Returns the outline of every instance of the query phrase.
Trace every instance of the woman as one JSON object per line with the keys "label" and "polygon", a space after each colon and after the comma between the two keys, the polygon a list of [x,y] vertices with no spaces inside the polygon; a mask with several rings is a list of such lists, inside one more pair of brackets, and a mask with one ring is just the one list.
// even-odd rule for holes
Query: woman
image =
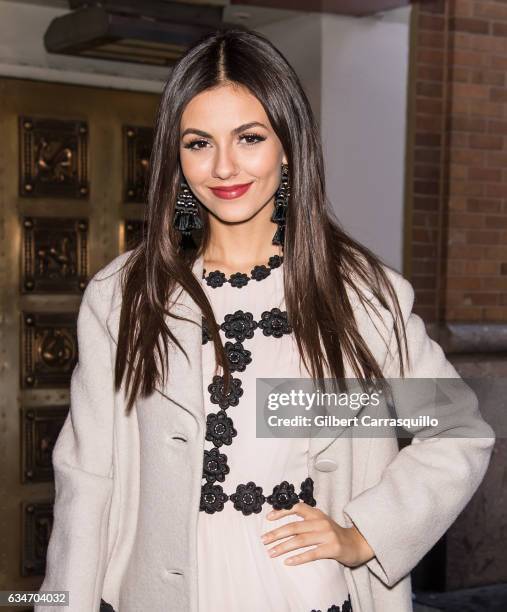
{"label": "woman", "polygon": [[216,32],[194,45],[174,68],[161,100],[151,165],[146,237],[138,248],[123,254],[94,276],[85,293],[78,318],[79,363],[72,376],[70,412],[53,451],[56,491],[53,529],[47,554],[47,572],[41,590],[69,590],[71,612],[103,609],[130,612],[141,610],[355,612],[412,610],[409,571],[442,535],[475,492],[488,466],[494,436],[469,395],[456,426],[476,437],[446,438],[432,445],[424,428],[399,454],[395,434],[379,438],[256,438],[255,382],[259,378],[360,378],[365,384],[392,376],[460,378],[437,344],[429,339],[420,318],[411,313],[414,295],[410,284],[341,230],[326,204],[321,144],[310,106],[295,74],[281,54],[263,37],[240,27]]}

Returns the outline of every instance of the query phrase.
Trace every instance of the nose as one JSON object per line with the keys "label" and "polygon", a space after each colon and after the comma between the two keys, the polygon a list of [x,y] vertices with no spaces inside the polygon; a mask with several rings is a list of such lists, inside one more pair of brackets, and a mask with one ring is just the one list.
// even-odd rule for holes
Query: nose
{"label": "nose", "polygon": [[229,178],[238,174],[238,169],[237,162],[230,148],[225,146],[223,147],[217,147],[213,165],[213,169],[212,174],[214,178],[218,178],[226,181]]}

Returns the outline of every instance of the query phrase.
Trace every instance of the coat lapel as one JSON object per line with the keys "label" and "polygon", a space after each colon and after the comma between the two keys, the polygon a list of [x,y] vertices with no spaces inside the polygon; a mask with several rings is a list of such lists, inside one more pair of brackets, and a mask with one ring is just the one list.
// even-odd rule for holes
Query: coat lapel
{"label": "coat lapel", "polygon": [[[178,347],[169,347],[169,353],[168,364],[169,380],[155,387],[156,391],[182,409],[191,413],[199,422],[204,423],[205,417],[202,387],[202,316],[199,308],[187,291],[180,290],[170,311],[179,316],[183,316],[192,321],[192,323],[166,316],[165,321],[187,354],[188,361]],[[121,306],[121,296],[116,296],[115,301],[116,305],[107,318],[106,325],[108,332],[115,344],[117,344]],[[203,268],[203,257],[199,256],[194,263],[192,270],[197,279],[201,279]]]}

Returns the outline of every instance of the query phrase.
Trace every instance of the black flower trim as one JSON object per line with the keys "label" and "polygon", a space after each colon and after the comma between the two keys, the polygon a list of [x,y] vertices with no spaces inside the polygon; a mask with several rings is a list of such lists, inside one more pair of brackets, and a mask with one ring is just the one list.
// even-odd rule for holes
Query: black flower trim
{"label": "black flower trim", "polygon": [[225,494],[221,485],[206,483],[201,488],[200,510],[210,514],[223,510],[225,502],[229,499],[229,495]]}
{"label": "black flower trim", "polygon": [[207,277],[205,277],[203,272],[203,277],[206,281],[207,285],[211,286],[212,288],[216,288],[222,286],[227,282],[228,282],[224,273],[218,270],[212,272],[211,271]]}
{"label": "black flower trim", "polygon": [[246,339],[250,339],[254,336],[254,332],[258,325],[256,321],[253,318],[253,314],[250,312],[245,312],[241,310],[237,310],[234,314],[225,314],[224,321],[220,327],[225,333],[226,338],[242,342]]}
{"label": "black flower trim", "polygon": [[239,404],[239,399],[243,394],[243,390],[241,387],[242,383],[240,379],[232,377],[230,393],[225,393],[224,384],[224,377],[220,375],[215,375],[213,378],[213,382],[208,385],[208,391],[210,394],[210,401],[214,404],[218,404],[222,409],[226,409],[231,406],[235,406]]}
{"label": "black flower trim", "polygon": [[257,265],[259,266],[255,266],[252,270],[252,279],[257,280],[255,281],[260,281],[264,279],[268,276],[269,276],[271,272],[270,268],[264,265]]}
{"label": "black flower trim", "polygon": [[227,463],[227,455],[221,453],[216,447],[209,450],[204,450],[203,477],[207,482],[211,484],[217,481],[222,482],[225,480],[225,476],[229,473],[230,469]]}
{"label": "black flower trim", "polygon": [[246,350],[240,342],[233,343],[228,341],[225,345],[225,351],[231,368],[231,372],[237,372],[235,371],[243,372],[248,364],[250,364],[252,360],[251,355],[251,351]]}
{"label": "black flower trim", "polygon": [[[353,612],[352,607],[350,596],[350,594],[349,593],[347,600],[344,601],[341,607],[338,605],[334,604],[330,607],[328,608],[327,612]],[[311,612],[323,612],[320,610],[312,609]]]}
{"label": "black flower trim", "polygon": [[206,432],[205,439],[213,443],[217,447],[221,447],[223,444],[228,445],[232,444],[232,438],[237,436],[237,432],[233,425],[232,418],[228,417],[226,411],[221,410],[217,413],[208,413],[206,421]]}
{"label": "black flower trim", "polygon": [[238,272],[231,274],[228,279],[225,274],[219,270],[212,271],[206,276],[206,269],[203,268],[202,278],[206,281],[207,285],[213,288],[217,288],[227,283],[236,288],[241,288],[248,284],[251,280],[261,281],[269,276],[272,269],[278,268],[283,263],[283,256],[275,255],[270,257],[267,264],[257,265],[251,270],[250,276],[245,273]]}
{"label": "black flower trim", "polygon": [[313,496],[314,484],[312,477],[307,477],[301,484],[301,491],[299,494],[299,498],[304,502],[313,507],[316,506],[316,501]]}
{"label": "black flower trim", "polygon": [[266,499],[262,492],[262,487],[256,485],[253,481],[250,481],[246,484],[239,484],[236,489],[236,492],[230,495],[231,502],[233,501],[235,509],[241,511],[244,515],[248,515],[261,512],[262,506]]}
{"label": "black flower trim", "polygon": [[283,256],[275,255],[270,257],[268,261],[268,265],[273,269],[277,268],[282,264],[283,260]]}
{"label": "black flower trim", "polygon": [[248,283],[250,279],[249,277],[246,273],[242,273],[238,272],[231,275],[229,281],[230,285],[234,287],[240,288],[248,284]]}
{"label": "black flower trim", "polygon": [[273,308],[269,311],[264,311],[261,316],[261,321],[258,322],[258,327],[262,329],[265,336],[272,336],[276,338],[280,338],[285,334],[289,334],[292,332],[292,328],[288,322],[287,311],[282,311],[278,308]]}
{"label": "black flower trim", "polygon": [[[347,600],[342,604],[342,611],[340,612],[353,612],[351,598],[349,593]],[[328,612],[330,612],[329,609]]]}
{"label": "black flower trim", "polygon": [[273,508],[277,510],[282,509],[290,509],[297,503],[299,503],[299,497],[295,492],[294,484],[290,484],[285,480],[273,488],[273,493],[267,497],[267,502],[273,506]]}
{"label": "black flower trim", "polygon": [[[265,497],[261,486],[257,486],[253,481],[243,484],[238,485],[235,493],[231,494],[229,498],[234,504],[234,508],[246,515],[260,512],[263,504],[267,502],[272,505],[274,509],[289,509],[299,502],[301,496],[308,498],[305,492],[313,488],[313,482],[311,478],[307,478],[301,484],[301,492],[299,496],[295,493],[294,485],[284,481],[274,487],[272,495]],[[205,450],[205,464],[207,455]],[[217,456],[215,452],[212,456]]]}

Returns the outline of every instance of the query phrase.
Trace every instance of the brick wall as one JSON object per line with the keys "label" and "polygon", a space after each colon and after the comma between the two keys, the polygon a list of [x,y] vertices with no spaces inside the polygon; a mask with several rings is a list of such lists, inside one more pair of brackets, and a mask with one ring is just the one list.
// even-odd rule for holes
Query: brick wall
{"label": "brick wall", "polygon": [[416,290],[415,310],[428,322],[507,322],[507,0],[448,0],[420,4],[414,15],[409,124],[411,161],[409,170],[408,195],[412,204],[408,224],[407,272]]}
{"label": "brick wall", "polygon": [[[507,377],[507,181],[507,0],[442,0],[417,4],[413,12],[409,106],[407,194],[410,203],[406,229],[406,272],[416,290],[415,310],[428,323],[428,330],[444,348],[460,374],[465,377]],[[445,535],[444,575],[430,562],[431,580],[444,581],[447,590],[506,582],[507,576],[505,544],[497,535],[505,531],[507,519],[498,501],[506,492],[501,480],[505,472],[507,444],[504,438],[497,441],[486,477],[471,501]],[[481,397],[479,403],[484,418],[491,423],[495,422],[493,406],[503,406],[504,397],[490,404]]]}

